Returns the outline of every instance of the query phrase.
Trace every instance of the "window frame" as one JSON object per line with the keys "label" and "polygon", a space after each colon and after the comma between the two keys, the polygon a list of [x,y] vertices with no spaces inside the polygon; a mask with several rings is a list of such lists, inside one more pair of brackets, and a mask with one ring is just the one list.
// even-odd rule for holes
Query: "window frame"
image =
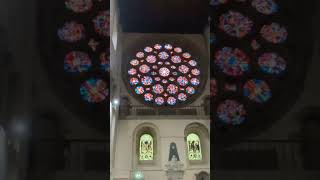
{"label": "window frame", "polygon": [[[160,144],[158,143],[159,137],[159,132],[156,126],[152,124],[148,123],[142,123],[144,124],[137,125],[133,133],[133,152],[132,161],[133,169],[142,169],[159,167],[160,169],[160,153],[157,152],[160,148]],[[153,160],[140,160],[140,137],[144,134],[148,134],[152,136],[153,140]]]}
{"label": "window frame", "polygon": [[[210,138],[209,134],[208,127],[201,123],[195,122],[197,123],[192,123],[187,125],[185,129],[185,134],[184,132],[185,138],[184,137],[185,142],[185,151],[187,166],[201,166],[210,164]],[[200,140],[200,144],[202,159],[200,160],[190,160],[189,157],[188,145],[187,138],[189,134],[193,134],[192,133],[197,134]]]}

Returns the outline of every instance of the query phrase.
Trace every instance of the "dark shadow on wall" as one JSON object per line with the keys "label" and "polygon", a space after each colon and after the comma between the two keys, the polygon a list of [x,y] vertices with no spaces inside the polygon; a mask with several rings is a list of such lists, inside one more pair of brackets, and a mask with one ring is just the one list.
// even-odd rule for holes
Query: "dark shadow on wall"
{"label": "dark shadow on wall", "polygon": [[56,179],[64,179],[68,177],[87,179],[92,179],[84,176],[87,174],[93,173],[92,178],[102,179],[104,177],[108,174],[109,144],[108,140],[88,139],[81,139],[77,138],[73,139],[67,138],[66,135],[71,132],[66,132],[66,128],[63,124],[64,118],[54,111],[45,111],[33,118],[34,120],[32,124],[32,135],[29,141],[28,171],[27,175],[29,180]]}

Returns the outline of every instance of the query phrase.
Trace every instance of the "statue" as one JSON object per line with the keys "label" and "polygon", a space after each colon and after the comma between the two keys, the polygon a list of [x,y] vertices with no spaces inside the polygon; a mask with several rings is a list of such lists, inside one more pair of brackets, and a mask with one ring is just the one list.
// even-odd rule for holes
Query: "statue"
{"label": "statue", "polygon": [[166,171],[167,177],[168,175],[168,180],[176,180],[183,179],[184,172],[183,167],[184,166],[180,161],[176,145],[175,143],[171,143],[170,145],[169,156],[169,161],[167,165],[166,166],[167,170]]}

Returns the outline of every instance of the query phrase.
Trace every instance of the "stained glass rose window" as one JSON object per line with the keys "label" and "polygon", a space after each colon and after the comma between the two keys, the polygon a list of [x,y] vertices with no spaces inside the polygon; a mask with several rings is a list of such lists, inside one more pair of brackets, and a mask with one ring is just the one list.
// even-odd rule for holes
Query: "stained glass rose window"
{"label": "stained glass rose window", "polygon": [[131,58],[128,64],[127,74],[129,77],[127,82],[136,95],[146,103],[158,106],[174,106],[178,104],[182,104],[189,101],[189,99],[197,93],[201,84],[201,71],[198,63],[198,59],[191,54],[180,47],[175,46],[171,44],[153,44],[142,49],[142,51],[136,52]]}
{"label": "stained glass rose window", "polygon": [[288,30],[288,26],[281,17],[280,11],[281,9],[275,0],[239,0],[235,1],[219,0],[212,1],[211,30],[211,92],[213,108],[212,113],[216,127],[223,129],[241,127],[249,123],[258,123],[255,117],[261,115],[259,113],[264,111],[272,101],[277,91],[284,81],[291,63],[288,54],[288,40],[291,34]]}
{"label": "stained glass rose window", "polygon": [[[106,44],[104,41],[108,40],[109,33],[110,15],[108,10],[97,10],[100,2],[94,2],[91,0],[66,0],[65,5],[66,11],[70,11],[75,14],[71,21],[66,20],[58,30],[57,35],[63,45],[68,47],[65,49],[72,49],[68,52],[66,52],[64,59],[64,70],[68,73],[73,73],[73,76],[84,76],[87,72],[88,79],[79,84],[81,99],[89,103],[99,103],[107,100],[109,93],[108,89],[109,85],[106,78],[101,78],[95,77],[95,74],[104,73],[109,73],[110,68],[109,57],[109,48],[104,45]],[[90,20],[84,20],[79,16],[83,16],[94,17]],[[143,89],[136,89],[139,93]]]}

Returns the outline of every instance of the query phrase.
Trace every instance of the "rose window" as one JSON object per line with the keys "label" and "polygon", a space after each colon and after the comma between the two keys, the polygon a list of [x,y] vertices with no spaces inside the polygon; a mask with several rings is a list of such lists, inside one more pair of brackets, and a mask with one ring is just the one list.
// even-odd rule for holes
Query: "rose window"
{"label": "rose window", "polygon": [[280,6],[276,0],[213,0],[211,3],[211,36],[210,40],[211,46],[211,92],[214,122],[217,134],[220,132],[238,132],[240,127],[256,127],[255,123],[262,123],[269,108],[281,98],[279,94],[281,90],[286,88],[288,78],[293,71],[289,71],[290,65],[294,63],[289,54],[290,50],[289,42],[291,37],[288,31],[289,26],[282,16]]}
{"label": "rose window", "polygon": [[[100,103],[107,100],[109,93],[108,87],[107,74],[103,77],[99,77],[94,74],[109,73],[109,49],[106,45],[105,41],[107,41],[109,37],[109,31],[110,15],[108,10],[99,8],[103,3],[102,1],[84,0],[65,0],[65,11],[72,13],[74,18],[66,18],[65,22],[59,27],[57,33],[61,43],[61,45],[66,47],[64,58],[60,61],[64,63],[64,68],[65,72],[74,77],[80,76],[83,77],[87,76],[87,79],[79,83],[80,95],[85,102],[92,103]],[[142,69],[145,67],[141,67],[141,70],[145,71],[148,69]],[[89,18],[80,18],[83,16],[87,16]]]}
{"label": "rose window", "polygon": [[37,2],[39,18],[37,18],[37,23],[38,27],[37,38],[39,45],[39,52],[41,56],[41,64],[48,79],[48,88],[54,97],[57,97],[57,102],[63,106],[66,111],[74,115],[80,120],[92,128],[101,131],[102,133],[107,132],[107,126],[104,121],[105,117],[109,117],[110,107],[109,109],[110,101],[110,85],[109,81],[110,73],[110,50],[109,43],[110,39],[109,30],[110,18],[109,10],[110,2],[99,0],[59,0],[49,2],[41,1]]}
{"label": "rose window", "polygon": [[127,71],[128,77],[128,84],[130,85],[130,89],[134,90],[134,94],[138,95],[140,99],[142,99],[144,103],[151,104],[158,106],[172,106],[189,102],[192,97],[198,92],[201,84],[201,71],[198,64],[198,60],[189,53],[185,51],[180,47],[175,47],[170,44],[157,44],[145,47],[142,51],[136,53],[129,62],[129,65]]}

